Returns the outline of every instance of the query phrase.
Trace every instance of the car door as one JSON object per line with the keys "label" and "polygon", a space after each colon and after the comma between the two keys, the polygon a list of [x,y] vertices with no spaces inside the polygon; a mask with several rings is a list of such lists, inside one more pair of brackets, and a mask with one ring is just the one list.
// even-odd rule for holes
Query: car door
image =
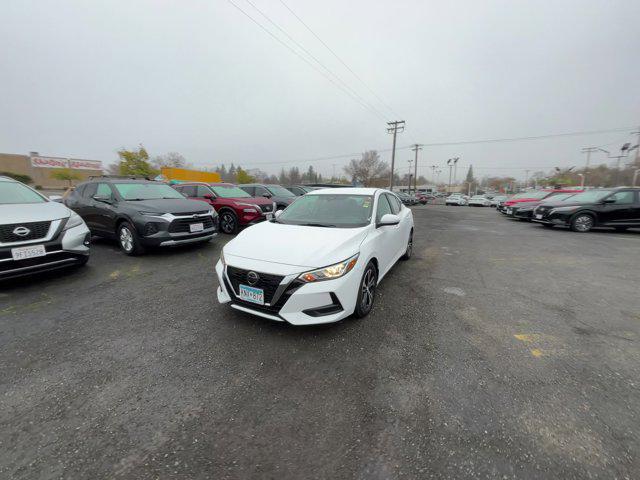
{"label": "car door", "polygon": [[376,249],[380,265],[380,278],[391,268],[394,263],[397,252],[397,239],[398,225],[390,226],[378,226],[379,222],[385,214],[392,214],[393,211],[386,195],[382,192],[378,197],[376,208],[376,231],[378,235]]}
{"label": "car door", "polygon": [[[631,222],[634,216],[635,204],[635,192],[631,190],[619,191],[607,197],[604,204],[602,206],[599,216],[600,223],[609,225],[624,224]],[[609,203],[612,199],[613,203]]]}
{"label": "car door", "polygon": [[94,230],[96,229],[95,220],[96,212],[95,201],[93,198],[97,191],[97,183],[87,183],[82,190],[80,198],[78,198],[77,205],[74,209],[83,219],[89,229]]}
{"label": "car door", "polygon": [[398,198],[394,195],[389,193],[385,193],[392,209],[392,213],[400,217],[400,223],[397,227],[397,234],[395,240],[397,243],[396,259],[405,253],[411,229],[411,223],[409,215],[410,209],[404,207]]}
{"label": "car door", "polygon": [[117,219],[117,213],[114,204],[114,196],[110,185],[106,183],[97,183],[96,191],[92,199],[90,217],[95,229],[102,232],[114,233]]}
{"label": "car door", "polygon": [[635,191],[635,199],[633,207],[633,212],[631,220],[631,223],[635,226],[640,226],[640,191]]}
{"label": "car door", "polygon": [[202,185],[198,185],[196,188],[196,198],[209,204],[214,205],[215,194],[208,186]]}

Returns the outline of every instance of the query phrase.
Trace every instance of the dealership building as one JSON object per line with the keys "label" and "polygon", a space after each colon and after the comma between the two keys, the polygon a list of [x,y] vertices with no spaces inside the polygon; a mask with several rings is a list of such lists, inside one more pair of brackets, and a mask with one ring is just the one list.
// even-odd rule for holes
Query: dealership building
{"label": "dealership building", "polygon": [[28,155],[0,153],[0,172],[11,174],[15,174],[28,175],[32,180],[32,184],[43,188],[50,189],[64,188],[68,186],[68,181],[62,180],[58,180],[51,177],[53,173],[60,169],[69,169],[78,176],[80,180],[75,180],[74,183],[87,179],[90,176],[103,175],[102,161],[59,157],[42,156],[37,152],[30,152]]}

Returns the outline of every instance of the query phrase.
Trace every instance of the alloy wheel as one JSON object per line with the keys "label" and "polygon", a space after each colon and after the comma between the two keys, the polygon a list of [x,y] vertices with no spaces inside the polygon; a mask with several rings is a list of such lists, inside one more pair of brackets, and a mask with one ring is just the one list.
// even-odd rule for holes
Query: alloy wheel
{"label": "alloy wheel", "polygon": [[582,215],[575,219],[574,223],[575,229],[580,232],[587,232],[592,228],[594,223],[592,217],[588,215]]}
{"label": "alloy wheel", "polygon": [[363,312],[367,312],[371,309],[373,304],[376,285],[375,273],[373,268],[369,268],[366,272],[362,285],[361,308]]}
{"label": "alloy wheel", "polygon": [[133,245],[134,241],[132,232],[124,225],[120,230],[120,234],[119,238],[121,247],[127,252],[133,251]]}
{"label": "alloy wheel", "polygon": [[229,213],[224,213],[220,219],[220,224],[221,228],[224,233],[229,234],[233,233],[235,229],[235,220],[233,216]]}

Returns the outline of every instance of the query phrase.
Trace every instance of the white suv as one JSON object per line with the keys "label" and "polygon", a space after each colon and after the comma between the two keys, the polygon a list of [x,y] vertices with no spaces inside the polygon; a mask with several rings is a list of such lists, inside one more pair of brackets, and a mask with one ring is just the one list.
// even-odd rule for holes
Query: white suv
{"label": "white suv", "polygon": [[445,202],[446,205],[452,205],[463,206],[468,204],[468,200],[467,200],[466,196],[459,194],[451,194],[450,196],[446,197]]}
{"label": "white suv", "polygon": [[0,280],[28,274],[39,271],[50,270],[75,265],[85,265],[89,258],[90,233],[82,218],[62,204],[52,201],[24,184],[7,177],[0,177]]}

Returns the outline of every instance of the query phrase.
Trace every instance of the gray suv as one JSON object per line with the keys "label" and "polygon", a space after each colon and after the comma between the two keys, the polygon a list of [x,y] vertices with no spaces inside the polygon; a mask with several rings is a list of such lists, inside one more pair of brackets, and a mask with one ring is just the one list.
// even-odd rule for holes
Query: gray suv
{"label": "gray suv", "polygon": [[89,258],[90,233],[82,218],[60,203],[52,201],[24,184],[7,177],[0,177],[0,280],[30,274],[36,272],[56,269],[76,265],[85,265]]}

